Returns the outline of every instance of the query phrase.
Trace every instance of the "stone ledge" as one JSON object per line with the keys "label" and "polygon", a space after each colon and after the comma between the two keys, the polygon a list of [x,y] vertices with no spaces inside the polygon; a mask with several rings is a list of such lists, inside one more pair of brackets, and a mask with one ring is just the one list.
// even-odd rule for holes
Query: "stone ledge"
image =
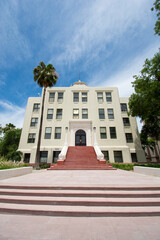
{"label": "stone ledge", "polygon": [[27,174],[32,173],[33,168],[31,167],[22,167],[20,168],[16,168],[8,169],[0,170],[0,180],[9,178],[23,175]]}
{"label": "stone ledge", "polygon": [[160,168],[145,167],[138,166],[134,166],[134,172],[137,173],[148,175],[159,177],[160,177]]}

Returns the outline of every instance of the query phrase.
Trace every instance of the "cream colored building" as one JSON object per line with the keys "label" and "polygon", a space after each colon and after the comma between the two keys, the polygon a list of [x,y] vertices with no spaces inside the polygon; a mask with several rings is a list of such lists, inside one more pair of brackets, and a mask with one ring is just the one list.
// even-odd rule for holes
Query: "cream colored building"
{"label": "cream colored building", "polygon": [[[43,163],[51,163],[56,162],[59,154],[59,159],[64,159],[67,152],[68,146],[94,146],[98,159],[103,159],[103,157],[111,162],[121,162],[128,163],[137,161],[142,162],[146,161],[144,153],[142,149],[137,128],[136,119],[127,115],[128,105],[128,98],[120,98],[119,96],[118,89],[114,87],[89,87],[83,82],[79,81],[68,87],[57,87],[47,88],[45,102],[41,143],[40,162]],[[23,152],[23,158],[24,162],[28,162],[34,165],[39,129],[42,97],[31,97],[28,101],[21,138],[19,146],[19,150]]]}

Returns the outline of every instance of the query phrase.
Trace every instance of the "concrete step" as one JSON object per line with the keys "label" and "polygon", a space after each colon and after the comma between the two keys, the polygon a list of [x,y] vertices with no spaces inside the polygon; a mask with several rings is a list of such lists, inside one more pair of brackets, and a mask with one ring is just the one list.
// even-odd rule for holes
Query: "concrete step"
{"label": "concrete step", "polygon": [[33,190],[31,189],[40,190],[87,190],[85,191],[92,190],[100,191],[102,190],[107,191],[105,190],[114,191],[116,190],[121,191],[148,191],[146,190],[155,191],[159,191],[160,189],[160,187],[146,186],[142,187],[136,187],[132,186],[128,187],[120,187],[122,186],[114,187],[116,186],[111,187],[107,187],[93,186],[95,187],[87,186],[42,186],[24,185],[8,185],[0,184],[0,189],[28,189]]}
{"label": "concrete step", "polygon": [[159,198],[160,196],[160,191],[158,190],[155,191],[151,190],[146,190],[138,191],[134,190],[132,191],[122,190],[120,191],[116,190],[112,191],[100,190],[92,190],[88,191],[80,190],[49,190],[44,189],[40,190],[28,189],[2,189],[4,190],[0,190],[0,195],[4,195],[9,196],[7,195],[22,196],[30,196],[55,197],[86,197],[93,198],[97,197],[107,198]]}
{"label": "concrete step", "polygon": [[160,198],[132,198],[104,198],[94,198],[94,199],[82,197],[81,198],[77,197],[45,197],[45,198],[38,196],[16,196],[8,195],[10,196],[2,195],[0,197],[0,203],[8,203],[23,204],[50,205],[58,205],[79,206],[121,206],[126,207],[131,206],[129,207],[140,206],[151,206],[153,207],[160,206]]}
{"label": "concrete step", "polygon": [[62,206],[34,205],[18,204],[0,203],[0,213],[7,214],[20,214],[31,215],[52,216],[65,216],[86,217],[97,217],[122,216],[160,216],[160,207],[117,207],[113,207],[81,206]]}

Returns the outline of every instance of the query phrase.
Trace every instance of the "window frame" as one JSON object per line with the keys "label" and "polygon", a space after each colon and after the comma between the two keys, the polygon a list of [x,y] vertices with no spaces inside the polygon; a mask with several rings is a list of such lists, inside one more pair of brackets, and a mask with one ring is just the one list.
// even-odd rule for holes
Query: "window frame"
{"label": "window frame", "polygon": [[[73,119],[79,119],[79,109],[75,108],[74,110],[73,108]],[[76,112],[77,110],[77,114]]]}
{"label": "window frame", "polygon": [[[54,139],[61,139],[61,132],[62,128],[60,127],[55,127],[55,132]],[[60,132],[57,132],[57,129],[60,129]]]}
{"label": "window frame", "polygon": [[[63,101],[64,92],[58,92],[57,101],[57,102],[62,103]],[[61,95],[61,96],[60,97],[60,95]]]}
{"label": "window frame", "polygon": [[88,101],[88,93],[86,92],[82,92],[82,102],[84,103]]}
{"label": "window frame", "polygon": [[121,108],[121,112],[128,112],[127,103],[120,103]]}
{"label": "window frame", "polygon": [[[55,92],[49,92],[49,102],[54,102],[55,100]],[[53,94],[52,98],[51,95],[51,94]]]}
{"label": "window frame", "polygon": [[[107,132],[106,127],[100,127],[100,138],[103,139],[107,139]],[[104,130],[106,131],[101,131]]]}
{"label": "window frame", "polygon": [[[48,157],[48,151],[40,151],[40,162],[41,164],[46,163],[47,163]],[[43,160],[42,162],[42,159],[45,159],[45,161]],[[43,154],[44,156],[42,156]],[[47,156],[45,156],[45,155],[46,155]]]}
{"label": "window frame", "polygon": [[[40,103],[34,103],[33,106],[33,112],[39,112],[40,108]],[[35,107],[36,106],[38,107]]]}
{"label": "window frame", "polygon": [[27,143],[35,143],[36,135],[36,133],[30,133],[29,132],[28,137]]}
{"label": "window frame", "polygon": [[57,120],[62,119],[62,117],[63,109],[57,109],[56,112],[56,119],[59,119]]}
{"label": "window frame", "polygon": [[[110,138],[113,139],[117,139],[116,127],[109,127],[110,131]],[[113,132],[113,130],[114,130],[114,131]]]}
{"label": "window frame", "polygon": [[[52,127],[45,127],[45,134],[44,139],[51,139],[52,129]],[[50,132],[49,130],[50,128]]]}
{"label": "window frame", "polygon": [[103,92],[97,92],[97,99],[98,103],[103,103],[104,99],[103,98]]}
{"label": "window frame", "polygon": [[[73,102],[77,103],[78,101],[79,103],[79,92],[73,92]],[[78,96],[75,96],[76,95]]]}
{"label": "window frame", "polygon": [[[82,119],[88,119],[88,109],[86,108],[82,108]],[[86,113],[83,113],[83,111],[86,111]]]}
{"label": "window frame", "polygon": [[[113,151],[114,157],[114,162],[117,163],[123,163],[123,155],[122,151]],[[119,155],[118,157],[118,153],[120,153]],[[117,157],[116,155],[117,153]],[[120,158],[120,162],[119,160]]]}
{"label": "window frame", "polygon": [[[99,108],[98,111],[99,115],[99,119],[105,119],[105,112],[104,108]],[[103,113],[101,112],[99,111],[103,111]]]}
{"label": "window frame", "polygon": [[[128,117],[124,117],[126,118],[123,118],[123,125],[126,127],[130,126],[130,119]],[[127,121],[126,122],[126,120],[127,120]]]}
{"label": "window frame", "polygon": [[[38,118],[31,118],[30,127],[37,127],[38,122]],[[33,119],[37,121],[32,121]]]}
{"label": "window frame", "polygon": [[[106,98],[106,102],[112,102],[112,93],[110,92],[105,92]],[[109,96],[106,95],[109,94]]]}
{"label": "window frame", "polygon": [[[114,109],[112,108],[108,108],[107,110],[108,116],[109,121],[110,119],[114,119]],[[112,111],[112,112],[111,113],[111,111]]]}
{"label": "window frame", "polygon": [[126,138],[126,142],[129,143],[133,143],[133,137],[132,133],[125,133]]}
{"label": "window frame", "polygon": [[[53,108],[49,108],[48,110],[47,108],[47,119],[53,119]],[[52,113],[49,113],[49,111],[51,111],[52,109]]]}

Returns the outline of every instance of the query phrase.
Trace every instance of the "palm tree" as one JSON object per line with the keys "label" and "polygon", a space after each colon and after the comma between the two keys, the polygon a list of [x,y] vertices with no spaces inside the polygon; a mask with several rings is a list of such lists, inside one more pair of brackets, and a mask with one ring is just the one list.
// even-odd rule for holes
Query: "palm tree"
{"label": "palm tree", "polygon": [[58,79],[58,75],[55,71],[55,69],[52,64],[48,64],[47,67],[43,62],[39,62],[41,63],[36,67],[34,68],[33,72],[34,76],[34,80],[40,87],[44,87],[42,102],[41,112],[40,123],[38,139],[37,146],[35,162],[35,168],[37,168],[39,167],[40,151],[41,138],[42,130],[43,119],[44,105],[46,90],[47,87],[51,87],[55,85]]}

